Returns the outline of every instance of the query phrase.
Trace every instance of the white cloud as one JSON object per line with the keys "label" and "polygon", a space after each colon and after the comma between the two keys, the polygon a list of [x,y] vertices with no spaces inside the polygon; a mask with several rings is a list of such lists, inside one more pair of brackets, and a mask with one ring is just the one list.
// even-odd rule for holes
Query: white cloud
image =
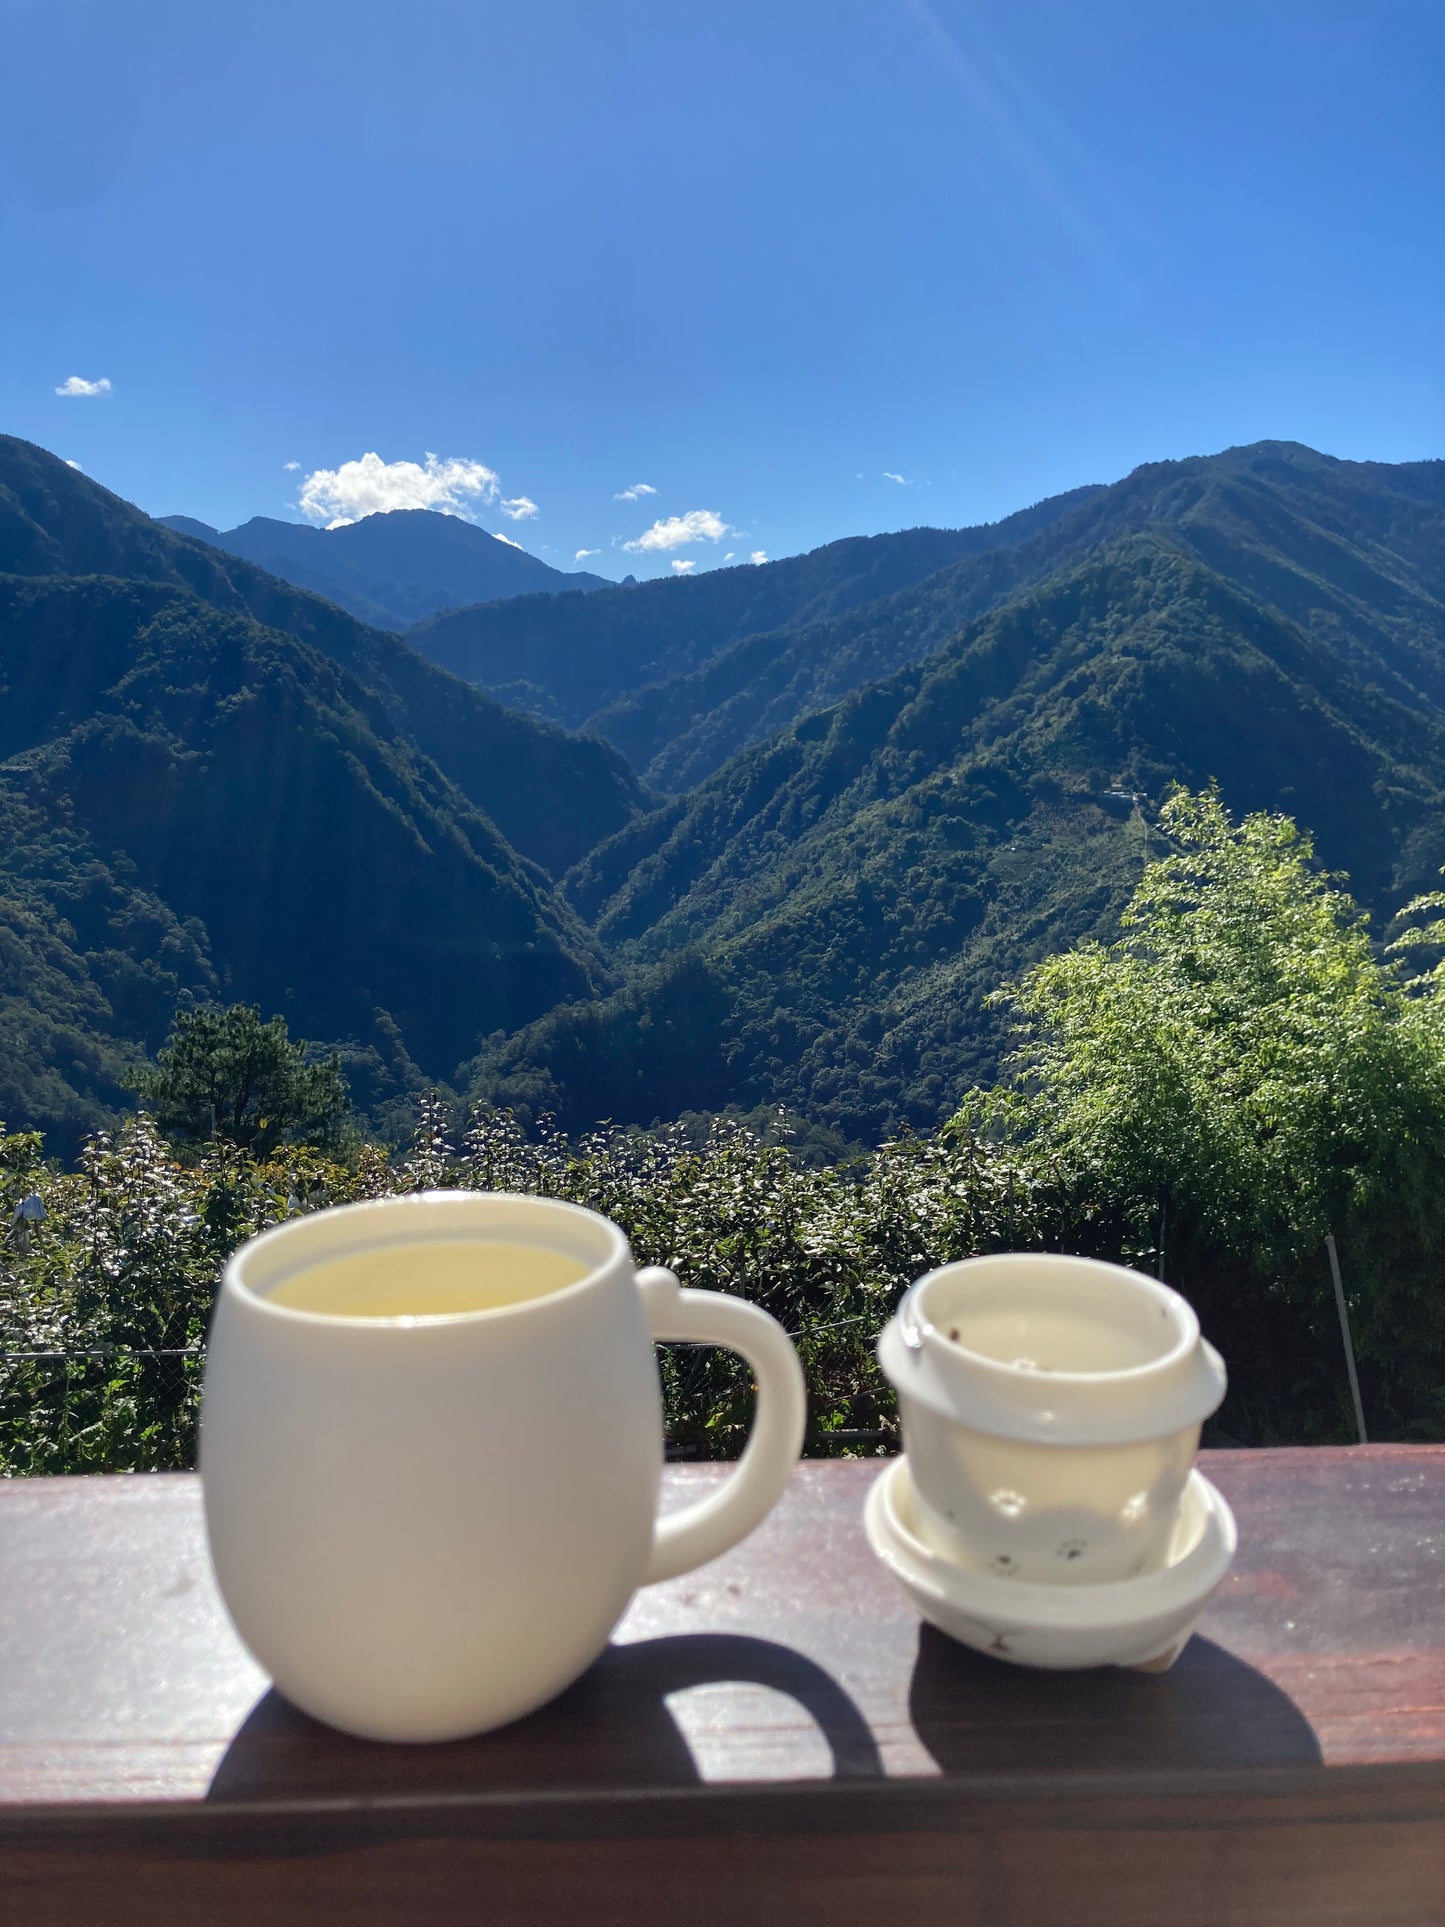
{"label": "white cloud", "polygon": [[600,548],[581,548],[575,552],[574,561],[579,562],[601,553]]}
{"label": "white cloud", "polygon": [[895,484],[906,487],[911,485],[907,478],[897,472],[884,471],[881,477]]}
{"label": "white cloud", "polygon": [[78,375],[71,375],[64,383],[57,386],[54,391],[57,396],[68,397],[89,397],[108,396],[112,391],[112,384],[109,378],[102,377],[96,380],[89,380]]}
{"label": "white cloud", "polygon": [[518,542],[498,531],[492,531],[493,538],[520,551],[523,546]]}
{"label": "white cloud", "polygon": [[700,540],[718,541],[731,532],[728,525],[714,511],[699,509],[682,515],[658,520],[637,539],[623,543],[623,547],[630,552],[652,552],[679,548]]}
{"label": "white cloud", "polygon": [[644,482],[639,482],[612,496],[614,501],[634,502],[642,498],[655,495],[657,491],[655,487]]}
{"label": "white cloud", "polygon": [[767,562],[769,558],[764,550],[759,549],[751,552],[749,560],[752,564],[759,565]]}
{"label": "white cloud", "polygon": [[334,470],[318,469],[305,476],[297,503],[308,520],[339,528],[368,515],[402,509],[430,509],[467,518],[472,504],[493,502],[499,494],[499,476],[482,462],[461,458],[441,459],[427,452],[424,466],[405,461],[386,463],[373,451],[344,464]]}
{"label": "white cloud", "polygon": [[735,551],[727,551],[722,558],[723,563],[732,561],[735,556]]}
{"label": "white cloud", "polygon": [[533,518],[539,513],[538,506],[532,499],[523,495],[500,502],[500,507],[511,519],[516,520]]}
{"label": "white cloud", "polygon": [[301,466],[300,461],[290,460],[283,464],[284,471],[290,472],[294,472],[299,470]]}
{"label": "white cloud", "polygon": [[674,558],[671,563],[671,568],[681,575],[695,570],[696,562],[694,558]]}

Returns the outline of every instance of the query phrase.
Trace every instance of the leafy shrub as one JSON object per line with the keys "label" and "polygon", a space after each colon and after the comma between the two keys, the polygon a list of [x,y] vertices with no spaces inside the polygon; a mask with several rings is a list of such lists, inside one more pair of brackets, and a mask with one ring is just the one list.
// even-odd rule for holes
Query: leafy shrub
{"label": "leafy shrub", "polygon": [[[965,1106],[960,1128],[991,1132],[1022,1156],[1051,1160],[1071,1194],[1092,1199],[1124,1248],[1162,1241],[1166,1277],[1189,1297],[1228,1356],[1233,1380],[1227,1419],[1246,1439],[1351,1437],[1345,1369],[1323,1239],[1333,1232],[1342,1254],[1368,1417],[1381,1435],[1440,1436],[1445,1402],[1445,979],[1438,970],[1411,978],[1376,947],[1357,905],[1314,865],[1311,841],[1289,818],[1259,813],[1235,824],[1216,794],[1175,793],[1160,816],[1173,853],[1146,869],[1113,945],[1089,943],[1040,963],[1010,993],[1020,1044],[1004,1083]],[[1406,932],[1392,949],[1438,944],[1445,927],[1436,922]],[[1445,899],[1425,898],[1408,911],[1439,912]]]}
{"label": "leafy shrub", "polygon": [[[737,1292],[768,1308],[795,1338],[809,1382],[811,1452],[887,1450],[897,1431],[890,1391],[873,1366],[872,1344],[906,1284],[931,1265],[981,1249],[1077,1241],[1086,1232],[1062,1194],[1011,1153],[961,1138],[902,1139],[855,1163],[812,1169],[738,1122],[715,1121],[701,1145],[682,1127],[648,1133],[603,1129],[573,1139],[547,1128],[533,1141],[507,1112],[478,1111],[459,1146],[450,1142],[445,1102],[425,1097],[410,1155],[394,1165],[369,1145],[348,1166],[308,1149],[284,1148],[263,1159],[222,1140],[181,1164],[143,1112],[113,1136],[93,1136],[73,1174],[45,1165],[35,1136],[0,1136],[0,1206],[13,1221],[0,1256],[0,1405],[0,1468],[11,1473],[179,1468],[193,1463],[201,1348],[220,1274],[229,1252],[266,1226],[331,1203],[442,1186],[521,1191],[571,1200],[610,1216],[626,1230],[639,1262],[670,1265],[689,1287]],[[697,1457],[734,1456],[746,1435],[751,1397],[747,1368],[731,1354],[676,1345],[660,1352],[667,1431],[674,1451]],[[16,1215],[23,1197],[38,1199],[44,1216]]]}

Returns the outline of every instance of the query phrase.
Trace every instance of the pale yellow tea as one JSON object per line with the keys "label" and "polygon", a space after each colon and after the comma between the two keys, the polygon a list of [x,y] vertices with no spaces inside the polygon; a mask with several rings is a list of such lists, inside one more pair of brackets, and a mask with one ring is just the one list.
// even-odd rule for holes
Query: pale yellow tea
{"label": "pale yellow tea", "polygon": [[288,1277],[268,1293],[271,1302],[294,1309],[333,1316],[385,1319],[435,1317],[494,1310],[543,1297],[582,1280],[591,1267],[576,1258],[539,1246],[475,1239],[456,1239],[377,1246],[333,1258]]}
{"label": "pale yellow tea", "polygon": [[1151,1362],[1159,1352],[1136,1333],[1118,1330],[1087,1317],[1055,1307],[1035,1308],[1015,1306],[972,1308],[946,1324],[947,1336],[971,1351],[1004,1364],[1041,1372],[1093,1373],[1128,1370]]}

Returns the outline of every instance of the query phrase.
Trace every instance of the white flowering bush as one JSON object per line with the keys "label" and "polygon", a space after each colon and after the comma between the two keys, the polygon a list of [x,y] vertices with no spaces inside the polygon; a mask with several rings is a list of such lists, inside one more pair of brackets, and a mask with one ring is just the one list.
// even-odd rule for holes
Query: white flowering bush
{"label": "white flowering bush", "polygon": [[[603,1128],[573,1140],[547,1128],[533,1141],[507,1112],[480,1111],[454,1142],[444,1101],[424,1097],[411,1151],[395,1163],[369,1145],[346,1165],[307,1149],[283,1148],[261,1160],[223,1141],[182,1162],[144,1113],[88,1143],[75,1173],[49,1167],[33,1134],[0,1136],[0,1206],[10,1227],[0,1246],[0,1469],[12,1473],[180,1468],[192,1463],[205,1334],[224,1259],[249,1236],[287,1217],[358,1198],[446,1187],[518,1191],[567,1199],[611,1217],[626,1231],[639,1262],[669,1265],[688,1286],[736,1293],[766,1307],[794,1337],[809,1381],[811,1452],[888,1450],[897,1430],[891,1394],[873,1364],[873,1342],[902,1290],[925,1268],[978,1250],[1079,1240],[1067,1203],[1018,1158],[959,1135],[896,1141],[855,1164],[812,1169],[741,1124],[720,1119],[701,1145],[680,1128],[644,1133]],[[704,1457],[735,1455],[749,1424],[751,1387],[746,1367],[731,1353],[676,1345],[659,1353],[668,1438],[675,1453]]]}

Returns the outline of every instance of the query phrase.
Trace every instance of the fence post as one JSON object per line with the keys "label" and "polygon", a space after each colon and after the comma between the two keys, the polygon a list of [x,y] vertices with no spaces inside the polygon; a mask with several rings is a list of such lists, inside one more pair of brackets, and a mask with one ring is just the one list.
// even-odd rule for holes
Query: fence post
{"label": "fence post", "polygon": [[1334,1291],[1344,1348],[1348,1377],[1360,1443],[1368,1443],[1348,1316],[1335,1240],[1332,1233],[1326,1233],[1325,1242],[1331,1269]]}

